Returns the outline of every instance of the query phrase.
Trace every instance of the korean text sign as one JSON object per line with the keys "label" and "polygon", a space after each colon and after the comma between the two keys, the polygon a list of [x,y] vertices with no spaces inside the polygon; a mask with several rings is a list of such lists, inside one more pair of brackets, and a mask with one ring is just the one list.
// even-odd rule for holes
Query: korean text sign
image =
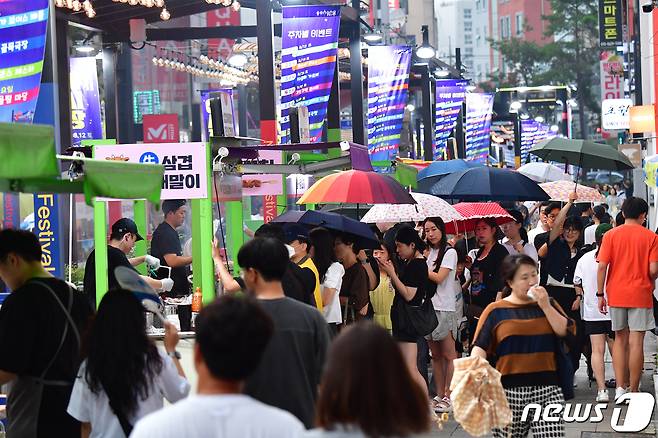
{"label": "korean text sign", "polygon": [[599,0],[598,4],[599,20],[599,34],[600,46],[605,48],[610,47],[616,47],[623,44],[622,17],[622,4],[621,0]]}
{"label": "korean text sign", "polygon": [[436,85],[435,138],[434,159],[440,159],[443,155],[446,147],[446,143],[450,135],[455,127],[459,117],[465,97],[468,81],[447,79],[448,80],[437,80]]}
{"label": "korean text sign", "polygon": [[48,16],[48,0],[31,0],[29,1],[0,1],[0,122],[14,122],[31,123],[33,119],[40,87],[40,82],[43,66]]}
{"label": "korean text sign", "polygon": [[372,161],[386,161],[394,158],[397,154],[399,148],[405,108],[407,103],[409,82],[409,73],[411,58],[411,48],[404,46],[373,46],[368,49],[369,64],[368,69],[368,151]]}
{"label": "korean text sign", "polygon": [[281,119],[282,143],[287,143],[289,136],[290,123],[288,111],[291,107],[306,106],[309,111],[311,143],[320,142],[337,61],[338,39],[340,19],[340,6],[300,6],[300,7],[283,7],[281,79]]}
{"label": "korean text sign", "polygon": [[92,139],[103,139],[102,125],[97,73],[96,60],[94,57],[77,57],[70,59],[71,85],[72,137],[74,145],[80,144],[81,141]]}
{"label": "korean text sign", "polygon": [[161,199],[200,199],[208,197],[206,152],[204,143],[161,143],[121,145],[98,145],[94,148],[95,158],[101,159],[153,164],[162,164],[165,168],[161,195]]}

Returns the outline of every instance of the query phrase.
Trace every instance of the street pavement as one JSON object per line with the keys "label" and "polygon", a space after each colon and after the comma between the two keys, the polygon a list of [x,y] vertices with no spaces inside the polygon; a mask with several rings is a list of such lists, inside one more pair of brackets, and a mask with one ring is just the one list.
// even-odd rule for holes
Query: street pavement
{"label": "street pavement", "polygon": [[[620,437],[624,438],[637,437],[645,438],[658,435],[656,432],[657,416],[654,402],[653,420],[645,430],[637,434],[615,432],[611,427],[612,407],[612,401],[608,408],[603,411],[605,417],[603,421],[597,424],[591,423],[565,424],[566,438],[599,438]],[[640,389],[644,392],[649,392],[655,396],[653,380],[656,362],[655,357],[658,343],[655,336],[649,332],[645,338],[645,357],[644,372],[642,377]],[[575,376],[575,399],[569,403],[595,403],[596,391],[596,384],[592,381],[592,387],[589,386],[585,361],[581,357],[581,365]],[[451,414],[448,422],[444,423],[441,430],[435,426],[431,434],[425,435],[429,437],[440,437],[465,438],[471,436],[462,429]],[[606,379],[613,377],[611,356],[606,351]],[[609,392],[611,400],[615,397],[612,388]]]}

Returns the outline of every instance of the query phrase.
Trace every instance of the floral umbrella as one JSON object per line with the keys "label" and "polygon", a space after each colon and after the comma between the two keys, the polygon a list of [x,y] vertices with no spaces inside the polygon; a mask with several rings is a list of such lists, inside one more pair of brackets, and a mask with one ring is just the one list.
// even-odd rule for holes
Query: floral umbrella
{"label": "floral umbrella", "polygon": [[376,204],[364,215],[361,221],[367,223],[384,223],[414,221],[421,221],[429,217],[440,217],[445,223],[457,220],[461,220],[464,218],[451,205],[442,199],[434,196],[420,193],[410,193],[417,204]]}

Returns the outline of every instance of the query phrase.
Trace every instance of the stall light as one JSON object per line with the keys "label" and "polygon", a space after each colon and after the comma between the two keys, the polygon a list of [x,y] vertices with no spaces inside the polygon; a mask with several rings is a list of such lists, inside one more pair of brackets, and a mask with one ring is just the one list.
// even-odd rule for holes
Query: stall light
{"label": "stall light", "polygon": [[136,6],[138,4],[138,0],[128,0],[128,4],[132,6]]}
{"label": "stall light", "polygon": [[236,0],[234,2],[233,0],[232,6],[231,6],[234,11],[237,12],[240,10],[241,6],[240,2]]}
{"label": "stall light", "polygon": [[527,120],[531,117],[527,114],[521,114],[520,117],[523,120]]}
{"label": "stall light", "polygon": [[369,32],[364,35],[364,40],[369,43],[377,43],[382,41],[383,39],[383,35],[379,32],[374,30],[370,32]]}
{"label": "stall light", "polygon": [[95,49],[95,48],[90,45],[86,44],[83,44],[83,45],[75,47],[76,51],[83,53],[90,53],[96,50]]}
{"label": "stall light", "polygon": [[413,104],[410,104],[406,105],[406,110],[409,112],[413,112],[415,110],[415,106]]}
{"label": "stall light", "polygon": [[509,111],[510,113],[517,112],[522,108],[522,102],[518,101],[514,101],[510,104]]}
{"label": "stall light", "polygon": [[63,0],[55,0],[55,5],[56,7],[60,7],[60,8],[65,6],[65,4]]}
{"label": "stall light", "polygon": [[72,9],[76,12],[80,11],[82,7],[82,6],[79,0],[72,0]]}
{"label": "stall light", "polygon": [[553,125],[550,127],[550,131],[554,133],[557,133],[559,131],[559,127],[557,125]]}
{"label": "stall light", "polygon": [[245,54],[241,52],[237,52],[232,54],[228,61],[230,65],[237,67],[241,67],[245,66],[248,62],[248,58]]}
{"label": "stall light", "polygon": [[419,58],[424,59],[430,59],[435,56],[436,51],[429,43],[429,30],[428,25],[422,25],[421,29],[422,35],[422,45],[416,50],[416,54]]}
{"label": "stall light", "polygon": [[160,18],[164,21],[165,21],[169,20],[171,15],[170,14],[168,10],[167,11],[166,6],[164,6],[160,14]]}
{"label": "stall light", "polygon": [[449,77],[450,73],[448,70],[441,69],[437,69],[435,72],[435,76],[441,78]]}
{"label": "stall light", "polygon": [[535,121],[539,123],[544,123],[545,119],[541,116],[537,116],[536,118],[535,116]]}
{"label": "stall light", "polygon": [[155,7],[156,7],[160,8],[164,6],[164,0],[155,0],[154,3]]}

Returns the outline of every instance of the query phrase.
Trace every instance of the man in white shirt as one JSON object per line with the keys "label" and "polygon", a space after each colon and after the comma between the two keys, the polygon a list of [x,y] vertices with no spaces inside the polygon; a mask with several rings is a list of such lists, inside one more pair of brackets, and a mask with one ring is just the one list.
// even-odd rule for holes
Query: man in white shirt
{"label": "man in white shirt", "polygon": [[546,214],[545,208],[551,203],[548,202],[544,202],[538,205],[539,213],[539,220],[535,228],[534,228],[528,232],[528,243],[533,244],[536,236],[543,233],[550,231],[550,227],[548,224],[548,218]]}
{"label": "man in white shirt", "polygon": [[132,434],[131,438],[178,438],[233,437],[250,438],[299,437],[304,430],[303,424],[290,413],[264,404],[242,393],[244,382],[256,369],[274,331],[272,319],[252,298],[225,295],[203,309],[196,319],[196,343],[194,353],[195,368],[198,374],[198,394],[144,418],[138,422]]}

